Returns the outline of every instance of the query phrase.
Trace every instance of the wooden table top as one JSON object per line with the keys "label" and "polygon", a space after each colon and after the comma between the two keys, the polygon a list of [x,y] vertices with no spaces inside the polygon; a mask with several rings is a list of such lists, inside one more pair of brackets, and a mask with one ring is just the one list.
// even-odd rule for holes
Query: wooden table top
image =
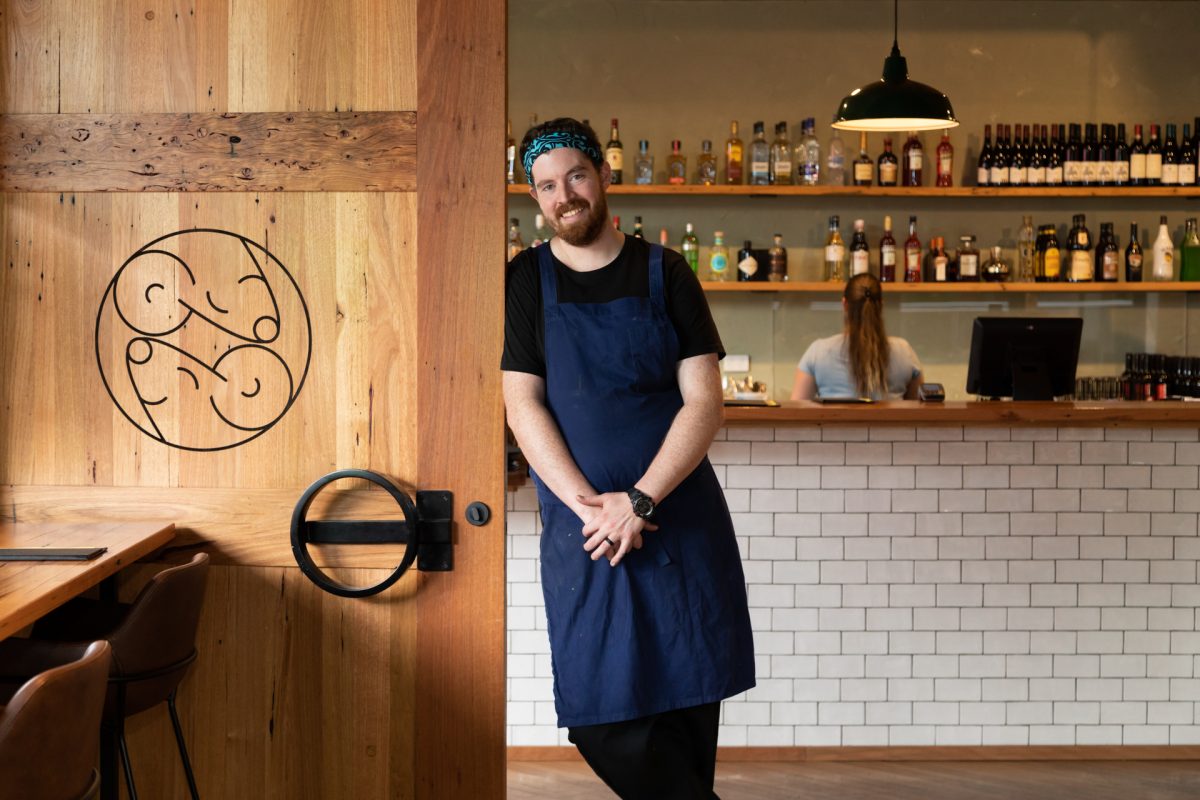
{"label": "wooden table top", "polygon": [[1150,402],[1097,401],[1057,402],[1011,401],[923,403],[916,401],[896,401],[857,405],[824,404],[808,401],[782,403],[779,407],[725,407],[726,425],[783,427],[808,424],[855,425],[993,425],[1074,427],[1078,426],[1119,427],[1144,426],[1200,426],[1200,403],[1178,401]]}
{"label": "wooden table top", "polygon": [[0,562],[0,639],[8,637],[87,589],[99,583],[138,559],[155,551],[173,538],[175,525],[171,522],[40,523],[22,523],[0,522],[0,547],[107,547],[107,552],[90,561],[36,561]]}

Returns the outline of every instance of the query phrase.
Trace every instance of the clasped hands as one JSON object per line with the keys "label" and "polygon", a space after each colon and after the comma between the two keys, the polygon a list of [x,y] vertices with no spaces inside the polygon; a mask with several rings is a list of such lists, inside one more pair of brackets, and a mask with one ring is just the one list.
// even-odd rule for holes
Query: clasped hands
{"label": "clasped hands", "polygon": [[610,492],[605,494],[586,496],[578,495],[577,499],[583,506],[581,517],[585,523],[582,532],[584,539],[583,549],[591,554],[592,561],[603,557],[608,558],[611,566],[616,566],[630,549],[640,549],[643,545],[642,531],[656,531],[659,527],[634,514],[630,497],[625,492]]}

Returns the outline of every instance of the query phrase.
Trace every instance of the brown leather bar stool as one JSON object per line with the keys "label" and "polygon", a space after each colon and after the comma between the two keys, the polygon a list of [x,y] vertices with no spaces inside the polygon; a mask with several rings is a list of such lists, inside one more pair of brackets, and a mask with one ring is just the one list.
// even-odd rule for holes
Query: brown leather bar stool
{"label": "brown leather bar stool", "polygon": [[107,642],[97,641],[85,646],[61,646],[46,654],[64,659],[66,663],[39,672],[21,686],[6,705],[0,707],[0,791],[4,796],[29,800],[81,800],[94,797],[100,785],[97,769],[99,734],[112,649]]}
{"label": "brown leather bar stool", "polygon": [[62,642],[105,639],[112,645],[112,660],[102,726],[102,798],[118,798],[115,756],[118,747],[130,800],[138,800],[124,729],[124,719],[166,702],[192,800],[199,797],[175,703],[176,689],[196,656],[195,641],[201,611],[209,558],[201,552],[186,564],[160,571],[143,587],[132,604],[110,603],[80,598],[66,604],[37,622],[30,640],[11,639],[0,642],[0,671],[8,672],[6,661],[22,661],[28,655],[12,656],[13,651],[33,651],[55,647]]}

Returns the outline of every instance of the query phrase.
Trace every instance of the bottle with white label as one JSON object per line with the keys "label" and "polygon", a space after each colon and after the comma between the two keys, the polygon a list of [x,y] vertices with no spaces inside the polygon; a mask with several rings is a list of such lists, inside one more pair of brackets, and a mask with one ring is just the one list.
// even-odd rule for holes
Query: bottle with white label
{"label": "bottle with white label", "polygon": [[1158,233],[1152,247],[1151,279],[1157,281],[1170,281],[1174,279],[1174,246],[1168,230],[1166,215],[1160,217],[1160,224]]}
{"label": "bottle with white label", "polygon": [[881,282],[894,282],[896,278],[896,243],[892,231],[892,219],[890,215],[884,217],[884,232],[880,242],[880,269],[879,278]]}
{"label": "bottle with white label", "polygon": [[824,261],[825,265],[825,279],[834,282],[843,282],[847,279],[845,273],[846,251],[844,241],[840,233],[839,225],[840,220],[838,215],[832,215],[829,220],[829,231],[825,247]]}
{"label": "bottle with white label", "polygon": [[788,138],[786,122],[778,122],[775,128],[776,137],[770,148],[770,158],[771,182],[776,185],[793,185],[793,170],[791,157],[792,149]]}
{"label": "bottle with white label", "polygon": [[980,280],[979,267],[980,254],[975,243],[976,239],[975,235],[962,235],[960,239],[960,247],[958,253],[958,280],[965,282],[976,282]]}
{"label": "bottle with white label", "polygon": [[1114,144],[1113,183],[1118,186],[1124,186],[1130,184],[1130,166],[1129,162],[1130,154],[1129,148],[1126,142],[1126,131],[1124,122],[1117,125],[1115,146]]}
{"label": "bottle with white label", "polygon": [[769,185],[771,181],[770,164],[770,146],[765,139],[764,124],[761,120],[753,124],[754,137],[749,146],[749,171],[751,185]]}
{"label": "bottle with white label", "polygon": [[1069,282],[1091,282],[1094,277],[1094,266],[1090,235],[1085,223],[1085,214],[1074,215],[1072,227],[1069,233],[1067,242],[1068,262],[1066,270],[1066,277]]}
{"label": "bottle with white label", "polygon": [[714,243],[710,251],[709,259],[710,273],[710,280],[719,282],[732,280],[732,271],[729,267],[728,249],[723,242],[723,231],[715,231],[714,236]]}
{"label": "bottle with white label", "polygon": [[737,274],[737,282],[744,282],[762,279],[758,276],[759,268],[758,262],[754,254],[750,240],[745,240],[743,247],[738,253]]}
{"label": "bottle with white label", "polygon": [[803,185],[814,186],[820,184],[821,160],[820,144],[815,134],[815,118],[808,118],[803,121],[802,130],[802,137],[795,147],[795,165],[797,182]]}
{"label": "bottle with white label", "polygon": [[869,272],[869,245],[865,235],[864,220],[858,218],[854,223],[854,231],[850,248],[850,257],[851,277]]}
{"label": "bottle with white label", "polygon": [[872,186],[874,171],[874,163],[867,152],[868,140],[866,131],[861,131],[860,136],[860,149],[859,156],[853,163],[852,181],[854,186]]}
{"label": "bottle with white label", "polygon": [[1179,171],[1178,150],[1175,139],[1176,129],[1174,123],[1168,123],[1166,127],[1166,136],[1162,151],[1162,176],[1161,181],[1162,185],[1179,185]]}
{"label": "bottle with white label", "polygon": [[1194,186],[1197,182],[1197,143],[1191,136],[1191,125],[1184,123],[1183,128],[1183,140],[1180,147],[1179,168],[1179,184],[1183,186]]}
{"label": "bottle with white label", "polygon": [[605,158],[611,169],[611,184],[616,185],[622,184],[623,166],[623,145],[619,138],[618,118],[611,118],[611,137],[605,148]]}
{"label": "bottle with white label", "polygon": [[1146,184],[1151,185],[1160,185],[1162,181],[1163,158],[1161,145],[1159,141],[1159,126],[1153,123],[1150,127],[1150,138],[1146,148]]}
{"label": "bottle with white label", "polygon": [[1134,129],[1134,137],[1129,153],[1129,184],[1134,185],[1146,185],[1147,165],[1146,147],[1143,141],[1141,124],[1135,124]]}
{"label": "bottle with white label", "polygon": [[949,279],[948,271],[949,259],[944,250],[944,238],[939,236],[931,238],[931,248],[929,256],[930,260],[930,280],[934,282],[945,282]]}

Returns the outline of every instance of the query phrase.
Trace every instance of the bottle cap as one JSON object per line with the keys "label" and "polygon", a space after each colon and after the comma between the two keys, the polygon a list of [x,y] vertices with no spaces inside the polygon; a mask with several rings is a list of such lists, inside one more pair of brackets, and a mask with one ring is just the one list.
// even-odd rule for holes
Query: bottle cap
{"label": "bottle cap", "polygon": [[744,240],[744,244],[743,248],[744,250],[748,250],[752,249],[751,242],[751,240]]}
{"label": "bottle cap", "polygon": [[884,222],[884,226],[885,230],[891,230],[892,226],[892,217],[889,215],[885,215]]}
{"label": "bottle cap", "polygon": [[863,231],[865,223],[863,219],[856,219],[854,222],[854,227],[855,231]]}
{"label": "bottle cap", "polygon": [[[519,226],[519,219],[517,218],[511,218],[510,220],[510,224],[515,227]],[[1164,220],[1165,222],[1165,217]]]}
{"label": "bottle cap", "polygon": [[641,224],[642,222],[642,217],[640,216],[635,216],[635,224]]}
{"label": "bottle cap", "polygon": [[[838,215],[831,215],[830,220],[829,218],[829,223],[831,227],[835,227],[839,225],[840,219]],[[1165,216],[1164,219],[1165,222]]]}
{"label": "bottle cap", "polygon": [[639,142],[639,149],[643,151],[648,150],[648,140],[642,139]]}
{"label": "bottle cap", "polygon": [[693,224],[689,222],[689,223],[686,224],[685,229],[687,233],[692,233],[694,230]]}
{"label": "bottle cap", "polygon": [[723,238],[724,235],[722,231],[715,231],[714,234],[714,238],[719,239]]}

